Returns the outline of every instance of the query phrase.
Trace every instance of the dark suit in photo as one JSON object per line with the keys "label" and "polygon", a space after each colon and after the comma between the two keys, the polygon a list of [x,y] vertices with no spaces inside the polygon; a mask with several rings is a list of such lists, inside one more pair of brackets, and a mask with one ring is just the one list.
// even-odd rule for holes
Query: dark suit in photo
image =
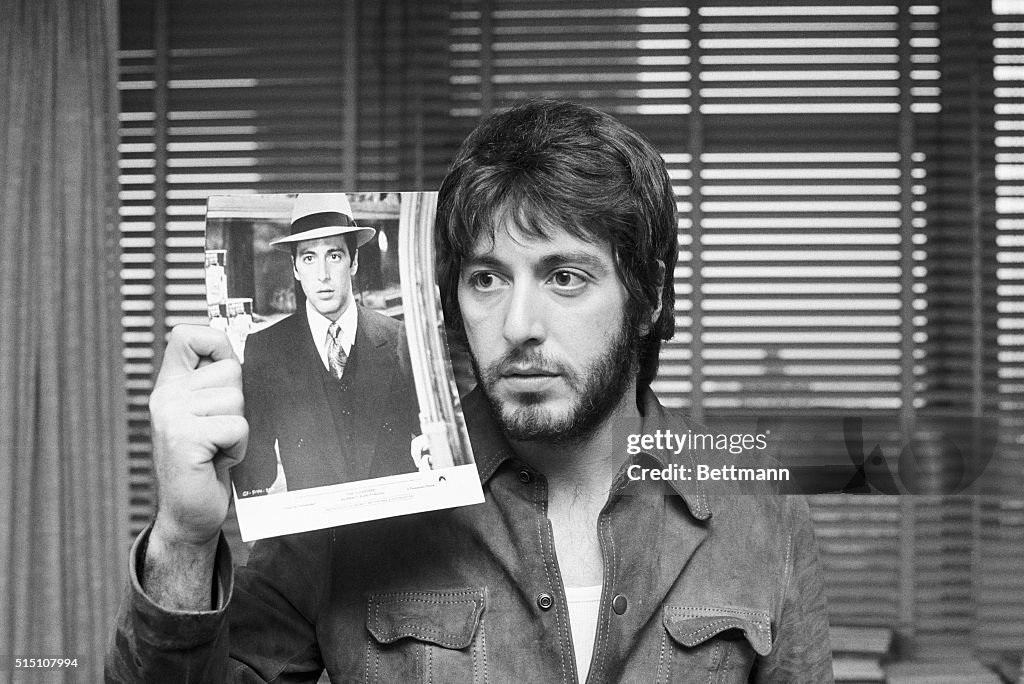
{"label": "dark suit in photo", "polygon": [[340,381],[330,374],[322,362],[311,335],[305,310],[300,310],[275,324],[246,338],[243,372],[245,414],[251,428],[244,462],[232,469],[232,477],[239,497],[264,494],[274,481],[277,473],[276,440],[289,491],[416,471],[410,452],[410,440],[419,433],[418,408],[403,323],[359,306],[355,339]]}

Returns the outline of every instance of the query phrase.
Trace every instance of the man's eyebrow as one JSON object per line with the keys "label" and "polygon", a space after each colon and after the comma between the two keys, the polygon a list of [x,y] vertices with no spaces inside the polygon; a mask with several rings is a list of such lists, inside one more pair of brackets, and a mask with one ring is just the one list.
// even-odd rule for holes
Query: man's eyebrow
{"label": "man's eyebrow", "polygon": [[548,255],[541,259],[540,264],[546,271],[560,266],[577,265],[586,267],[604,272],[607,270],[607,262],[599,256],[585,251],[572,251]]}
{"label": "man's eyebrow", "polygon": [[[608,263],[599,256],[586,251],[574,251],[562,252],[546,255],[538,261],[538,270],[549,271],[560,267],[576,265],[604,273],[608,272]],[[475,255],[471,254],[464,259],[463,266],[501,268],[507,264],[490,253],[484,253]]]}
{"label": "man's eyebrow", "polygon": [[463,261],[463,266],[472,265],[472,266],[497,267],[503,266],[503,262],[490,254],[468,254]]}

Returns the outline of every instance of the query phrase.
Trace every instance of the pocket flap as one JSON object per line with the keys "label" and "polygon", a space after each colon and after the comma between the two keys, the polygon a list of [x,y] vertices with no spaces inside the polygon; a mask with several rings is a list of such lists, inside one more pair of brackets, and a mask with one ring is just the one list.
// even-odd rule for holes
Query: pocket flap
{"label": "pocket flap", "polygon": [[470,646],[483,612],[485,595],[484,589],[464,589],[466,590],[394,592],[371,594],[368,600],[367,615],[367,629],[379,643],[386,644],[408,637],[451,649],[463,649]]}
{"label": "pocket flap", "polygon": [[663,623],[670,636],[682,646],[693,647],[720,633],[730,630],[736,630],[743,635],[759,655],[766,655],[771,652],[772,644],[770,615],[766,612],[702,606],[682,606],[666,605],[663,614]]}

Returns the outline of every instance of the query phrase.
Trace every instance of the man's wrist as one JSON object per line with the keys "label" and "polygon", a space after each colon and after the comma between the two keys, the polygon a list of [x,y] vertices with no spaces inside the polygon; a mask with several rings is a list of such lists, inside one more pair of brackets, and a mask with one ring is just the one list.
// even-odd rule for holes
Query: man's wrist
{"label": "man's wrist", "polygon": [[214,609],[217,598],[214,591],[216,558],[220,534],[207,541],[194,543],[173,536],[171,541],[163,534],[158,520],[144,541],[145,549],[141,548],[138,561],[141,566],[139,576],[142,589],[153,602],[163,608],[176,611],[208,611]]}

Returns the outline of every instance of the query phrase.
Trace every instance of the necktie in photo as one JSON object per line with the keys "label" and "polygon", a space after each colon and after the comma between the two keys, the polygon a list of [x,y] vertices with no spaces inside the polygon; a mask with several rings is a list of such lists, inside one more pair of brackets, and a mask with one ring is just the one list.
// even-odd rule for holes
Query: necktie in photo
{"label": "necktie in photo", "polygon": [[337,323],[333,323],[329,328],[328,333],[328,343],[327,347],[328,365],[329,371],[335,378],[341,380],[347,360],[347,355],[344,349],[340,338],[341,328]]}

